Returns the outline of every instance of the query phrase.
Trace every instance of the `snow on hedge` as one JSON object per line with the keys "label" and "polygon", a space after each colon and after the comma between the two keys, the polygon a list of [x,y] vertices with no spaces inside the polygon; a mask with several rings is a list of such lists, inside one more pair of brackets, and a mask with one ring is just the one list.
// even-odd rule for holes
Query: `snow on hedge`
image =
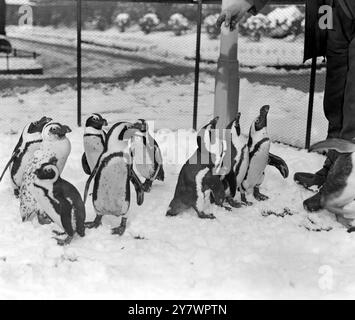
{"label": "snow on hedge", "polygon": [[270,22],[270,27],[273,28],[277,27],[279,25],[286,27],[291,27],[294,22],[299,20],[303,20],[304,16],[304,14],[296,7],[298,6],[292,5],[294,6],[279,7],[274,10],[267,15],[267,17]]}

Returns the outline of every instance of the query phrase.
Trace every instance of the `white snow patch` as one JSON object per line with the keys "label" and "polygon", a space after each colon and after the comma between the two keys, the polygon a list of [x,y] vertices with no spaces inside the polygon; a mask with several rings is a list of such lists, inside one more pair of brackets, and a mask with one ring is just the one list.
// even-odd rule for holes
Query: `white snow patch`
{"label": "white snow patch", "polygon": [[[62,248],[57,246],[51,232],[56,226],[40,226],[36,223],[21,223],[17,200],[13,197],[9,176],[5,177],[0,186],[0,298],[115,298],[121,299],[160,298],[166,299],[301,298],[353,298],[355,294],[355,234],[350,234],[334,220],[332,215],[324,211],[310,215],[303,210],[302,201],[313,194],[294,184],[292,177],[296,171],[315,171],[322,165],[325,157],[279,144],[272,144],[271,152],[283,157],[290,167],[290,177],[284,180],[274,168],[268,167],[261,191],[270,197],[269,201],[258,203],[251,196],[254,206],[227,212],[212,205],[211,210],[217,219],[213,221],[199,220],[192,209],[175,218],[169,218],[164,215],[173,196],[182,163],[176,164],[175,153],[188,157],[187,146],[195,145],[195,132],[184,130],[186,139],[181,139],[176,143],[177,132],[165,129],[157,132],[156,139],[161,146],[167,181],[154,183],[151,193],[146,194],[143,206],[136,206],[136,195],[132,189],[132,204],[128,216],[128,228],[123,238],[111,235],[110,229],[120,223],[115,217],[105,217],[103,226],[96,230],[87,230],[86,238],[75,238],[70,246]],[[156,129],[168,128],[175,129],[179,127],[177,119],[191,119],[191,84],[186,80],[166,78],[161,81],[150,79],[122,88],[99,86],[83,90],[85,116],[94,112],[102,112],[111,122],[146,117],[159,120]],[[73,132],[68,135],[73,148],[62,176],[83,192],[86,178],[81,168],[81,157],[83,150],[83,128],[75,128],[75,91],[65,86],[60,90],[41,88],[25,93],[19,90],[5,93],[1,99],[0,139],[3,147],[0,151],[0,165],[5,165],[25,123],[44,115],[51,116],[72,126]],[[269,131],[273,134],[292,134],[293,129],[285,122],[306,99],[306,95],[297,91],[251,84],[242,80],[242,94],[243,118],[246,122],[265,102],[258,96],[250,102],[254,92],[266,93],[271,105]],[[202,78],[200,123],[211,118],[213,101],[213,80]],[[87,206],[87,220],[91,221],[96,216],[89,200]],[[311,232],[307,228],[333,229],[328,232]],[[286,207],[290,214],[282,218],[274,215],[283,212]]]}

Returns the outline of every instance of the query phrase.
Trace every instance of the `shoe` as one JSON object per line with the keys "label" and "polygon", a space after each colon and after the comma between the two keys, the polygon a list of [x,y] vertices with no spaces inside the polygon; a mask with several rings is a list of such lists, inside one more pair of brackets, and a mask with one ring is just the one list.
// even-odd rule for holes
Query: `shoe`
{"label": "shoe", "polygon": [[299,184],[308,189],[309,188],[313,186],[321,187],[325,182],[328,174],[331,168],[335,162],[339,154],[338,152],[334,150],[330,150],[327,155],[327,157],[324,163],[323,168],[316,172],[315,174],[303,172],[297,172],[294,176],[294,181]]}
{"label": "shoe", "polygon": [[319,191],[318,193],[303,202],[304,209],[310,212],[314,212],[318,211],[322,209],[321,202],[321,195]]}

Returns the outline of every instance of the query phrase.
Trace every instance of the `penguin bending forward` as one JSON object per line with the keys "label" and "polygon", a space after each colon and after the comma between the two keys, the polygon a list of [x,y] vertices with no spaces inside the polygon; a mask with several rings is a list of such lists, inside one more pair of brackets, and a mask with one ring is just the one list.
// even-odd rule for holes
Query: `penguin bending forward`
{"label": "penguin bending forward", "polygon": [[328,139],[328,140],[317,143],[310,147],[310,151],[327,151],[332,149],[338,151],[340,154],[329,172],[326,180],[324,184],[316,195],[318,199],[319,207],[316,209],[325,209],[337,216],[338,221],[345,226],[350,228],[348,232],[354,232],[355,228],[350,224],[355,218],[355,212],[343,208],[355,200],[355,144],[349,141],[338,139]]}
{"label": "penguin bending forward", "polygon": [[247,172],[241,187],[242,193],[241,192],[243,202],[251,206],[251,203],[246,200],[244,192],[249,193],[253,192],[255,199],[259,201],[264,201],[268,199],[266,195],[261,194],[259,189],[264,179],[266,166],[269,165],[276,167],[284,178],[287,178],[289,174],[289,170],[287,165],[284,160],[270,153],[271,142],[267,130],[267,117],[270,107],[269,105],[266,105],[261,108],[259,116],[255,119],[250,128],[248,144],[249,154],[249,164]]}
{"label": "penguin bending forward", "polygon": [[219,118],[216,117],[199,131],[197,138],[198,148],[188,161],[184,165],[181,170],[178,179],[175,191],[174,197],[170,204],[166,216],[176,216],[186,210],[192,208],[195,210],[199,218],[206,219],[215,219],[214,214],[206,214],[204,211],[206,206],[210,204],[211,198],[217,205],[222,206],[225,199],[225,192],[223,184],[221,180],[221,176],[217,174],[216,169],[220,160],[220,154],[214,154],[212,150],[212,130],[215,130]]}
{"label": "penguin bending forward", "polygon": [[148,125],[146,121],[140,118],[139,120],[145,128],[145,134],[143,137],[139,137],[135,138],[133,154],[134,152],[134,164],[138,172],[146,179],[143,184],[143,188],[145,192],[150,192],[152,185],[154,180],[164,181],[165,176],[163,166],[162,154],[159,145],[151,135],[148,130]]}
{"label": "penguin bending forward", "polygon": [[82,158],[82,165],[84,172],[89,176],[95,167],[98,160],[104,150],[104,147],[106,139],[106,134],[102,127],[108,125],[107,120],[103,118],[100,114],[94,113],[87,119],[85,128],[84,137],[84,152]]}
{"label": "penguin bending forward", "polygon": [[96,217],[94,221],[86,224],[87,228],[96,228],[101,225],[102,216],[107,215],[122,216],[120,227],[112,229],[113,234],[123,235],[126,228],[127,219],[125,216],[130,208],[130,182],[132,182],[136,190],[137,198],[137,204],[142,206],[144,199],[144,193],[141,182],[134,171],[132,165],[132,152],[130,142],[133,136],[141,135],[144,130],[141,123],[135,123],[119,122],[114,125],[108,133],[104,151],[96,165],[87,182],[85,189],[84,202],[86,202],[91,181],[94,179],[93,193],[92,198],[93,205],[96,212]]}
{"label": "penguin bending forward", "polygon": [[241,115],[239,112],[236,117],[227,127],[227,138],[226,136],[228,150],[225,157],[225,161],[230,161],[230,164],[225,164],[225,166],[229,168],[229,173],[224,177],[223,181],[226,191],[226,200],[232,207],[239,208],[243,205],[245,205],[248,203],[240,203],[234,199],[238,190],[241,194],[241,198],[245,200],[244,192],[242,188],[242,184],[246,175],[249,165],[249,151],[247,143],[247,138],[241,134],[240,119]]}
{"label": "penguin bending forward", "polygon": [[78,233],[81,237],[85,237],[85,221],[86,215],[84,203],[78,190],[70,183],[60,177],[59,169],[56,167],[57,160],[54,156],[48,163],[43,163],[39,168],[34,171],[35,178],[34,183],[34,193],[37,201],[48,217],[65,231],[67,238],[63,240],[56,238],[58,245],[69,245],[75,234]]}
{"label": "penguin bending forward", "polygon": [[19,190],[21,186],[24,173],[30,161],[32,161],[35,151],[39,149],[42,142],[42,131],[45,125],[49,123],[53,119],[46,117],[42,117],[39,121],[32,122],[25,126],[25,127],[16,146],[15,147],[11,157],[4,170],[0,178],[0,182],[1,181],[7,169],[9,168],[10,174],[15,196],[18,197],[19,195]]}
{"label": "penguin bending forward", "polygon": [[68,126],[55,122],[50,122],[43,127],[42,136],[43,141],[40,147],[40,149],[36,151],[24,174],[20,190],[20,209],[22,221],[26,221],[32,218],[36,214],[40,223],[48,223],[50,222],[44,212],[38,204],[34,195],[33,185],[36,177],[34,172],[41,167],[42,164],[47,163],[54,157],[57,159],[56,165],[60,175],[63,170],[71,150],[71,144],[69,140],[65,135],[72,131]]}

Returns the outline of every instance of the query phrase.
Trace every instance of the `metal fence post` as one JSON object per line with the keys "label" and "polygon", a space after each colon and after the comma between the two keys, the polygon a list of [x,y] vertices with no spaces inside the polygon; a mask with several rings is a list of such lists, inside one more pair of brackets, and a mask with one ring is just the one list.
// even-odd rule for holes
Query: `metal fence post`
{"label": "metal fence post", "polygon": [[199,84],[200,65],[201,53],[201,42],[202,20],[202,16],[203,0],[198,0],[198,10],[197,33],[196,46],[195,73],[194,94],[194,98],[193,119],[193,129],[197,131],[197,126],[198,106]]}
{"label": "metal fence post", "polygon": [[307,123],[306,136],[305,149],[309,149],[311,141],[312,122],[313,118],[314,97],[315,91],[316,74],[317,68],[317,57],[313,57],[312,60],[311,72],[310,85],[309,99],[308,112]]}
{"label": "metal fence post", "polygon": [[82,23],[82,0],[77,0],[77,123],[80,128],[81,126],[81,119],[82,97],[82,50],[81,45],[82,39],[81,35],[82,29],[81,27]]}

